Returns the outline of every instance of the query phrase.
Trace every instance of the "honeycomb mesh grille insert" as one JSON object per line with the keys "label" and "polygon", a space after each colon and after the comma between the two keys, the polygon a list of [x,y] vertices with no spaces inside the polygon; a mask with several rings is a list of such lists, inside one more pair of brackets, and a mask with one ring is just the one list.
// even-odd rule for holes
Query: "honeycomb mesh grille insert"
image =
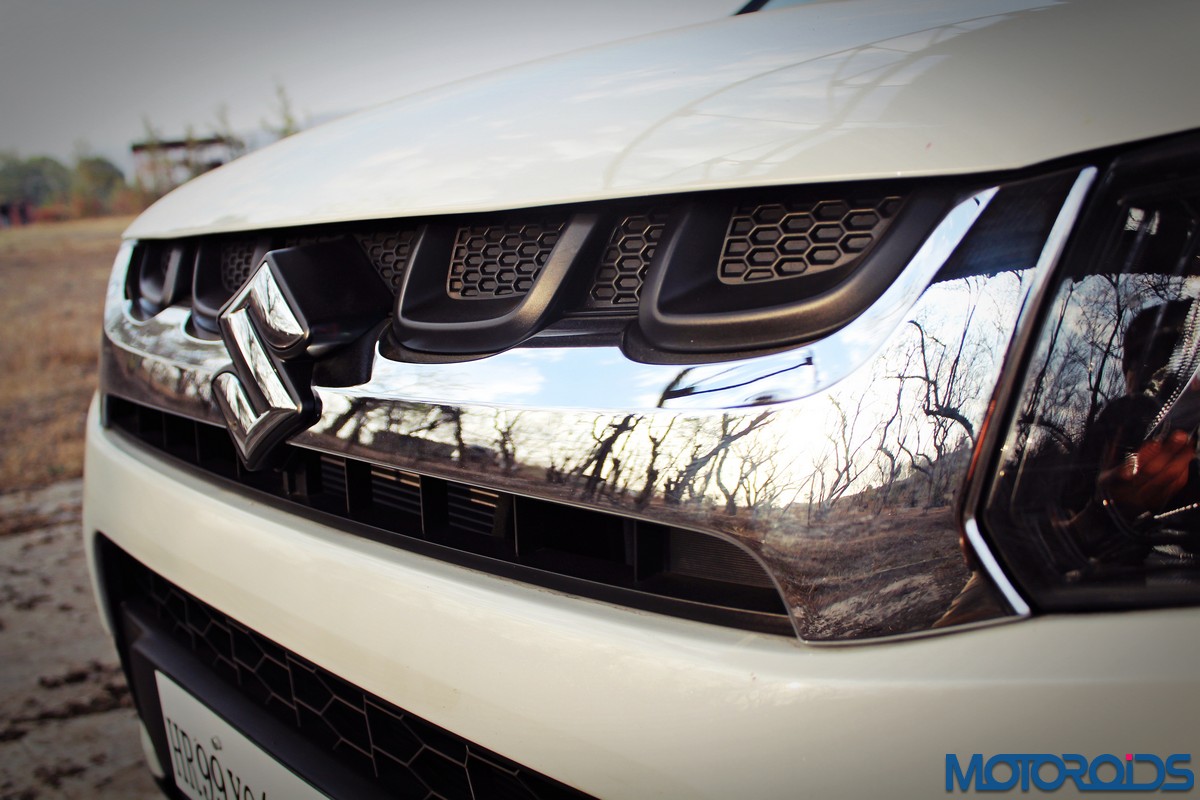
{"label": "honeycomb mesh grille insert", "polygon": [[888,197],[863,200],[791,200],[775,203],[737,206],[733,212],[722,248],[718,276],[722,283],[737,285],[784,279],[842,268],[856,261],[882,234],[900,207],[901,197]]}
{"label": "honeycomb mesh grille insert", "polygon": [[224,243],[220,247],[220,276],[222,287],[231,294],[237,291],[249,278],[255,266],[256,242],[253,240],[236,240]]}
{"label": "honeycomb mesh grille insert", "polygon": [[389,286],[394,293],[398,292],[409,261],[415,231],[409,230],[388,230],[359,234],[355,237],[369,260],[385,283]]}
{"label": "honeycomb mesh grille insert", "polygon": [[635,307],[638,303],[647,268],[653,258],[668,216],[666,210],[650,210],[624,217],[615,228],[603,254],[596,278],[589,292],[585,308],[592,309]]}
{"label": "honeycomb mesh grille insert", "polygon": [[532,800],[539,798],[579,798],[585,795],[508,760],[374,696],[280,646],[196,598],[131,559],[122,559],[135,574],[136,595],[168,634],[243,695],[312,742],[329,751],[344,764],[398,797],[481,800],[496,797]]}
{"label": "honeycomb mesh grille insert", "polygon": [[448,295],[455,299],[489,299],[520,296],[528,293],[547,262],[565,224],[565,220],[544,220],[531,224],[514,223],[508,224],[463,226],[457,230],[447,283]]}

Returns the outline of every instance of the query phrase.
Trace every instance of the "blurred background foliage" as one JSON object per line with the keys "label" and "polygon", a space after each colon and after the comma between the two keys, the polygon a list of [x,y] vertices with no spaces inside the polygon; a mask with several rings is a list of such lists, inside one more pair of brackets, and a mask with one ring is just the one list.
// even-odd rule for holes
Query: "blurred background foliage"
{"label": "blurred background foliage", "polygon": [[77,143],[75,157],[69,166],[56,158],[40,155],[22,158],[15,150],[0,150],[0,227],[52,221],[137,213],[177,186],[201,174],[237,158],[257,146],[290,136],[305,127],[296,115],[285,88],[277,83],[271,117],[260,122],[266,141],[233,131],[226,106],[219,106],[207,132],[199,133],[189,124],[181,137],[173,139],[164,136],[147,118],[143,118],[143,138],[129,145],[134,167],[130,179],[115,162],[91,152],[85,143]]}
{"label": "blurred background foliage", "polygon": [[155,198],[135,184],[130,184],[117,166],[104,157],[87,154],[78,155],[70,167],[49,156],[22,158],[12,151],[0,151],[0,225],[132,213],[143,208]]}

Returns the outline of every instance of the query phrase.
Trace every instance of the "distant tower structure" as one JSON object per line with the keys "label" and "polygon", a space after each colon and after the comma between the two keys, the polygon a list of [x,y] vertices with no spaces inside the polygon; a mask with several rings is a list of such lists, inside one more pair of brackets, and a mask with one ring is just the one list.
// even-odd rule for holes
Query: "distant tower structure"
{"label": "distant tower structure", "polygon": [[135,142],[130,146],[134,161],[136,179],[144,189],[160,195],[196,176],[222,165],[242,154],[245,150],[245,143],[235,137],[214,135],[205,137],[170,140],[155,140]]}

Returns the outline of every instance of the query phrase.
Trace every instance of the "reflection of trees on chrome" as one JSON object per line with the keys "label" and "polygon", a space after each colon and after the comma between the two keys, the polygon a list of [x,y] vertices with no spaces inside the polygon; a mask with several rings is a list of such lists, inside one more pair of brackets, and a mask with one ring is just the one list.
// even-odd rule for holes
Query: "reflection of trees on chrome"
{"label": "reflection of trees on chrome", "polygon": [[808,522],[824,517],[836,502],[853,486],[858,484],[859,480],[872,464],[871,449],[873,445],[877,451],[883,443],[876,444],[869,438],[860,438],[858,433],[862,415],[863,397],[859,399],[849,414],[835,396],[828,399],[833,407],[831,427],[827,428],[826,437],[828,444],[813,461],[810,475],[806,483],[808,502]]}
{"label": "reflection of trees on chrome", "polygon": [[[549,494],[566,496],[586,504],[644,510],[655,504],[746,521],[791,518],[790,525],[820,525],[835,511],[879,513],[892,505],[929,508],[949,505],[976,436],[983,405],[1007,338],[1006,327],[996,313],[980,314],[978,308],[1001,280],[1015,296],[1021,279],[1009,274],[988,279],[970,278],[932,287],[946,297],[917,311],[869,363],[864,376],[788,405],[686,414],[658,409],[618,414],[564,412],[331,398],[317,428],[347,443],[404,453],[483,476],[540,484]],[[686,394],[692,369],[681,368],[660,395]]]}
{"label": "reflection of trees on chrome", "polygon": [[680,367],[651,396],[695,392],[696,410],[654,407],[618,412],[438,404],[332,394],[326,397],[322,421],[296,443],[339,450],[434,477],[488,487],[515,494],[643,517],[663,526],[696,529],[736,540],[763,559],[773,574],[789,576],[783,595],[809,635],[842,635],[847,625],[877,631],[917,630],[941,617],[967,581],[951,503],[964,481],[972,448],[1010,336],[1023,285],[1021,275],[1005,274],[939,282],[858,372],[831,387],[785,404],[706,411],[699,394],[716,385],[712,373]]}
{"label": "reflection of trees on chrome", "polygon": [[[693,498],[706,494],[716,464],[714,460],[736,442],[765,426],[772,418],[771,411],[765,411],[748,420],[736,419],[727,413],[720,418],[720,427],[711,446],[695,446],[686,465],[664,483],[664,500],[669,504],[679,504],[686,495]],[[702,488],[696,487],[699,482]]]}
{"label": "reflection of trees on chrome", "polygon": [[500,469],[508,475],[516,469],[518,462],[516,444],[522,416],[521,412],[515,412],[504,410],[496,410],[493,422],[493,428],[496,435],[495,444],[498,455]]}
{"label": "reflection of trees on chrome", "polygon": [[[593,446],[586,460],[576,469],[576,474],[585,481],[580,495],[585,498],[595,498],[609,482],[615,486],[619,481],[622,468],[621,456],[613,454],[614,449],[624,436],[634,428],[640,420],[630,413],[616,423],[593,425],[592,434]],[[609,473],[606,478],[606,469]]]}
{"label": "reflection of trees on chrome", "polygon": [[824,517],[843,496],[858,495],[857,507],[880,512],[891,504],[938,506],[950,504],[960,463],[975,445],[977,419],[1006,341],[1003,325],[985,323],[977,319],[978,303],[986,288],[981,278],[962,280],[958,288],[968,297],[960,319],[940,308],[907,321],[904,334],[877,361],[875,383],[868,394],[830,393],[825,435],[827,443],[813,459],[805,484],[810,521]]}

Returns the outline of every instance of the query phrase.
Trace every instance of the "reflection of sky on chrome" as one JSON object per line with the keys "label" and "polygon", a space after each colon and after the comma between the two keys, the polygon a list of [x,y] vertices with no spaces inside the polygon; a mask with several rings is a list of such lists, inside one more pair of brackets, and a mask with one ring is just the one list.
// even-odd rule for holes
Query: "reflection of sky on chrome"
{"label": "reflection of sky on chrome", "polygon": [[[836,434],[837,415],[832,401],[836,401],[848,414],[860,413],[851,438],[855,444],[869,443],[879,434],[878,425],[889,416],[895,404],[896,382],[905,352],[916,345],[915,328],[905,323],[866,368],[856,371],[832,389],[804,404],[812,413],[782,414],[771,425],[769,435],[788,442],[789,455],[794,458],[787,472],[789,483],[803,482],[830,452],[830,437]],[[953,345],[961,335],[968,316],[975,310],[971,326],[972,336],[981,346],[969,365],[979,392],[961,411],[978,426],[998,376],[1007,343],[1025,286],[1016,273],[1005,273],[985,282],[978,279],[940,283],[930,289],[910,319],[921,322],[931,337]],[[911,439],[928,438],[933,427],[918,404],[910,403]],[[851,487],[850,494],[878,483],[878,476],[869,470]],[[905,391],[915,397],[920,388],[913,382]],[[870,447],[859,457],[874,457],[877,449]]]}
{"label": "reflection of sky on chrome", "polygon": [[386,395],[417,401],[493,404],[516,404],[525,399],[531,402],[540,395],[547,379],[536,350],[527,354],[519,353],[506,357],[494,357],[458,364],[433,365],[405,364],[403,369],[390,369],[393,363],[377,357],[375,370],[371,381],[355,389],[355,393],[366,397]]}

